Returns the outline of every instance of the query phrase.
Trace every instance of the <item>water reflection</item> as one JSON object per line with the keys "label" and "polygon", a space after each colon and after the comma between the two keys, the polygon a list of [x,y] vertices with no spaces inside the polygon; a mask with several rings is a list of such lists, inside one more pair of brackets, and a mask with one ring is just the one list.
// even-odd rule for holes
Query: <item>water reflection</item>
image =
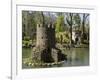
{"label": "water reflection", "polygon": [[67,56],[68,60],[61,66],[84,66],[89,65],[89,49],[87,48],[74,48],[69,51],[67,49],[66,53],[68,54],[68,58]]}
{"label": "water reflection", "polygon": [[[67,49],[63,52],[67,55],[67,59],[66,62],[65,60],[63,64],[56,65],[50,66],[48,67],[63,67],[76,66],[88,66],[89,64],[89,48],[72,48],[70,49],[71,50]],[[23,48],[22,54],[23,58],[24,59],[30,57],[31,57],[31,53],[32,49]],[[23,68],[29,68],[27,65],[26,67],[23,63]],[[44,67],[45,67],[45,66],[44,65]]]}

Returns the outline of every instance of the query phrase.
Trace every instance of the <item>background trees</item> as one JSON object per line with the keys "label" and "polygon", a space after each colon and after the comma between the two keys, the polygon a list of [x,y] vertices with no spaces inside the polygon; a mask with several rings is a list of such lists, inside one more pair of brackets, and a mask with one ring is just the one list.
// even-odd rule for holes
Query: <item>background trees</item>
{"label": "background trees", "polygon": [[89,40],[89,27],[90,29],[89,24],[89,14],[85,13],[71,13],[55,12],[51,12],[35,11],[22,11],[22,37],[24,41],[26,39],[31,40],[35,40],[36,32],[36,25],[42,23],[43,25],[46,24],[54,24],[55,28],[57,41],[62,43],[64,42],[68,42],[69,39],[71,45],[72,43],[73,45],[72,35],[73,37],[73,31],[76,32],[74,31],[78,31],[82,32],[80,33],[81,35],[82,41],[83,43],[86,37],[87,37],[88,42]]}

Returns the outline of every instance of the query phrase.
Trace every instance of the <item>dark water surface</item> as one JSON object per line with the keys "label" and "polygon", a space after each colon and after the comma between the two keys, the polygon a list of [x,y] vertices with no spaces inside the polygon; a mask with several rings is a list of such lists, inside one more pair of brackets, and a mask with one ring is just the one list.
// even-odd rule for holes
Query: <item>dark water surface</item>
{"label": "dark water surface", "polygon": [[[62,64],[54,66],[50,66],[53,67],[65,67],[78,66],[88,66],[89,64],[89,48],[70,48],[72,49],[67,49],[62,52],[65,53],[67,56],[67,61],[66,61]],[[22,51],[22,59],[28,58],[32,57],[31,56],[32,49],[28,48],[23,48]],[[23,66],[22,64],[23,68],[28,68],[28,66],[25,67],[24,63]]]}

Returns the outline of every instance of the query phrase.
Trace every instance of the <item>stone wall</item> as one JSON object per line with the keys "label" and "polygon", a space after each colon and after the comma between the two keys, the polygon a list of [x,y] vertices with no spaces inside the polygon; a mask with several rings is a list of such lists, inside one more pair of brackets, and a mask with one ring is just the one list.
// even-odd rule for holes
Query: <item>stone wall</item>
{"label": "stone wall", "polygon": [[36,46],[39,47],[45,48],[48,47],[48,43],[47,32],[47,28],[45,27],[41,24],[37,24],[37,30],[36,34],[37,32],[36,37],[37,35],[36,40]]}
{"label": "stone wall", "polygon": [[45,48],[49,47],[53,48],[51,47],[55,47],[55,29],[53,25],[52,24],[44,25],[44,26],[41,24],[37,24],[37,35],[36,33],[37,37],[36,46],[39,47]]}

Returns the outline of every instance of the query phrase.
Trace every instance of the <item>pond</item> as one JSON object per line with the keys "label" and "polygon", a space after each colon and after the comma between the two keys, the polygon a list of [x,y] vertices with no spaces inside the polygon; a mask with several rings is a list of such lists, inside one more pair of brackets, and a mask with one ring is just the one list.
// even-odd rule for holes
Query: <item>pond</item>
{"label": "pond", "polygon": [[[67,49],[62,51],[63,53],[67,55],[67,59],[66,62],[65,60],[63,64],[55,65],[50,67],[66,67],[79,66],[88,66],[89,64],[89,48],[70,48],[72,49]],[[28,58],[32,57],[31,56],[32,49],[30,48],[23,48],[22,51],[22,59]],[[23,63],[22,66],[24,68],[32,68],[28,66],[25,66]],[[37,68],[36,66],[35,68]]]}

